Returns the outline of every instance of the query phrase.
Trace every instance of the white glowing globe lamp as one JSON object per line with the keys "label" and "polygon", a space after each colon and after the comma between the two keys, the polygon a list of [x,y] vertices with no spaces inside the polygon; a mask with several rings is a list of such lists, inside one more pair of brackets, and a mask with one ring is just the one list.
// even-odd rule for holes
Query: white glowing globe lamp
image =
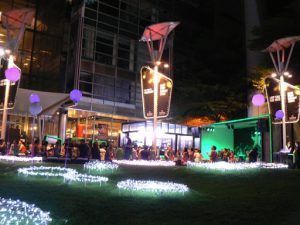
{"label": "white glowing globe lamp", "polygon": [[11,80],[9,81],[15,82],[19,80],[21,76],[21,70],[19,68],[15,67],[12,67],[5,70],[5,75],[6,79]]}
{"label": "white glowing globe lamp", "polygon": [[253,105],[258,106],[262,106],[265,102],[265,98],[263,94],[256,94],[252,97],[252,101]]}

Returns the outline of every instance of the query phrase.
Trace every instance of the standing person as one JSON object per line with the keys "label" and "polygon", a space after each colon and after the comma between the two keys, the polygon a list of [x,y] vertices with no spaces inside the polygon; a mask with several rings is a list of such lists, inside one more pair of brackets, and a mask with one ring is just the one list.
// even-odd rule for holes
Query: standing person
{"label": "standing person", "polygon": [[101,143],[100,146],[100,150],[99,148],[100,154],[100,160],[103,161],[105,160],[106,151],[105,146],[105,144]]}
{"label": "standing person", "polygon": [[212,146],[211,149],[211,153],[209,155],[211,163],[212,162],[217,162],[218,158],[218,154],[216,150],[216,146]]}
{"label": "standing person", "polygon": [[32,147],[32,156],[37,156],[39,154],[40,150],[39,141],[37,140],[35,140]]}
{"label": "standing person", "polygon": [[125,146],[125,156],[124,156],[126,160],[129,160],[130,158],[130,156],[132,148],[132,142],[129,136],[129,134],[127,134],[126,139],[127,137],[127,142]]}
{"label": "standing person", "polygon": [[182,161],[185,166],[189,158],[188,153],[188,149],[185,147],[182,154]]}
{"label": "standing person", "polygon": [[79,152],[79,157],[83,158],[87,158],[88,154],[88,146],[85,142],[83,138],[80,142],[79,146],[78,144]]}
{"label": "standing person", "polygon": [[2,139],[0,139],[0,154],[5,155],[6,153],[6,144],[4,140]]}
{"label": "standing person", "polygon": [[188,161],[194,162],[194,149],[193,148],[189,148],[188,151]]}
{"label": "standing person", "polygon": [[91,151],[93,160],[94,159],[100,160],[100,151],[98,146],[98,142],[96,140],[93,144],[92,150]]}

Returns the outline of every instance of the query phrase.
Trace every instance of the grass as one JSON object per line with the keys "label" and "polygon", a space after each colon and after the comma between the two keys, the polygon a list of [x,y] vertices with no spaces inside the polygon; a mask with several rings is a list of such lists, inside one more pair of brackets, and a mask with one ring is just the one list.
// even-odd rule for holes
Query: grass
{"label": "grass", "polygon": [[[17,175],[17,168],[28,164],[13,164],[0,162],[0,197],[17,199],[35,204],[43,210],[51,212],[51,216],[54,220],[52,224],[105,225],[116,224],[125,225],[182,225],[186,224],[193,225],[285,225],[300,225],[300,170],[254,170],[238,172],[223,172],[209,171],[202,169],[191,169],[183,167],[161,168],[154,168],[121,166],[118,171],[106,173],[110,180],[106,185],[92,184],[87,185],[76,183],[68,184],[59,178],[26,177]],[[143,179],[151,179],[176,182],[188,185],[191,190],[187,195],[175,194],[160,195],[119,191],[116,187],[117,182],[128,178]],[[82,165],[70,165],[82,172]]]}

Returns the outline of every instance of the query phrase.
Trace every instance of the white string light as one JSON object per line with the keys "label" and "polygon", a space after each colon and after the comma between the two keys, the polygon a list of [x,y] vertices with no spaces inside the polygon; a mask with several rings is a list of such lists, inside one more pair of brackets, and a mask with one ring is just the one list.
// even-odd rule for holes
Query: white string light
{"label": "white string light", "polygon": [[118,169],[118,165],[113,163],[100,161],[98,160],[94,161],[91,161],[84,164],[84,168],[86,169],[93,170],[103,171],[104,170],[116,170]]}
{"label": "white string light", "polygon": [[33,204],[29,204],[25,202],[18,200],[14,200],[2,198],[0,196],[0,224],[10,225],[23,224],[45,225],[49,224],[52,220],[49,212],[45,212],[40,209]]}
{"label": "white string light", "polygon": [[19,162],[42,162],[43,158],[41,157],[23,157],[11,156],[3,155],[5,156],[0,156],[0,160],[4,161]]}
{"label": "white string light", "polygon": [[189,189],[186,185],[177,183],[170,182],[150,181],[152,180],[147,181],[141,180],[135,180],[129,179],[127,180],[121,181],[117,183],[117,187],[120,189],[128,190],[133,191],[142,191],[160,193],[182,193],[187,192],[190,190]]}
{"label": "white string light", "polygon": [[288,166],[284,164],[270,163],[256,162],[258,163],[230,163],[226,162],[206,163],[200,163],[188,162],[187,165],[188,168],[194,168],[192,167],[208,169],[213,170],[224,170],[222,171],[231,170],[238,170],[257,169],[279,169],[288,168]]}
{"label": "white string light", "polygon": [[149,161],[145,160],[131,160],[133,161],[127,160],[113,160],[113,162],[122,165],[140,166],[144,166],[155,167],[155,166],[162,167],[168,167],[175,166],[175,162],[171,161],[164,161],[156,160],[158,161],[152,160]]}
{"label": "white string light", "polygon": [[107,177],[98,176],[94,176],[85,174],[81,174],[76,171],[75,169],[59,167],[50,167],[40,166],[38,167],[34,166],[30,167],[19,168],[17,173],[22,174],[28,176],[34,176],[55,177],[63,177],[65,181],[66,180],[69,181],[84,182],[84,183],[88,182],[93,183],[97,182],[99,183],[108,181]]}

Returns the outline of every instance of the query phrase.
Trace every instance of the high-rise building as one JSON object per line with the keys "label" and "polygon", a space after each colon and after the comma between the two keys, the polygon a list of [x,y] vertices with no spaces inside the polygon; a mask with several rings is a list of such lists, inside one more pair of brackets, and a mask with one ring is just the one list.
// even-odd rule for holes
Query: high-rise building
{"label": "high-rise building", "polygon": [[[66,120],[66,133],[68,137],[78,137],[100,139],[109,137],[116,140],[121,129],[121,123],[131,121],[142,120],[142,105],[139,74],[140,66],[151,64],[146,44],[139,41],[145,27],[153,23],[161,21],[163,17],[169,15],[165,12],[167,1],[154,2],[145,0],[70,0],[66,1],[58,0],[49,1],[31,0],[11,0],[0,3],[3,14],[12,9],[32,8],[34,12],[34,17],[31,24],[27,24],[16,55],[16,64],[22,69],[22,77],[19,87],[32,90],[64,93],[68,94],[74,88],[82,91],[83,97],[79,103],[71,108],[61,110],[57,109],[64,104],[57,100],[60,104],[47,105],[47,110],[51,108],[51,117],[40,117],[44,122],[44,128],[40,135],[49,134],[64,136],[64,132],[58,124]],[[12,115],[8,119],[20,121],[21,130],[29,132],[30,125],[25,126],[29,119],[13,119],[16,117]],[[170,54],[165,54],[164,59],[171,62]],[[5,27],[1,26],[1,34],[6,35]],[[17,95],[17,104],[24,96]],[[106,128],[104,133],[99,132],[101,126]],[[169,44],[164,52],[169,53]],[[14,110],[15,115],[21,113]]]}

